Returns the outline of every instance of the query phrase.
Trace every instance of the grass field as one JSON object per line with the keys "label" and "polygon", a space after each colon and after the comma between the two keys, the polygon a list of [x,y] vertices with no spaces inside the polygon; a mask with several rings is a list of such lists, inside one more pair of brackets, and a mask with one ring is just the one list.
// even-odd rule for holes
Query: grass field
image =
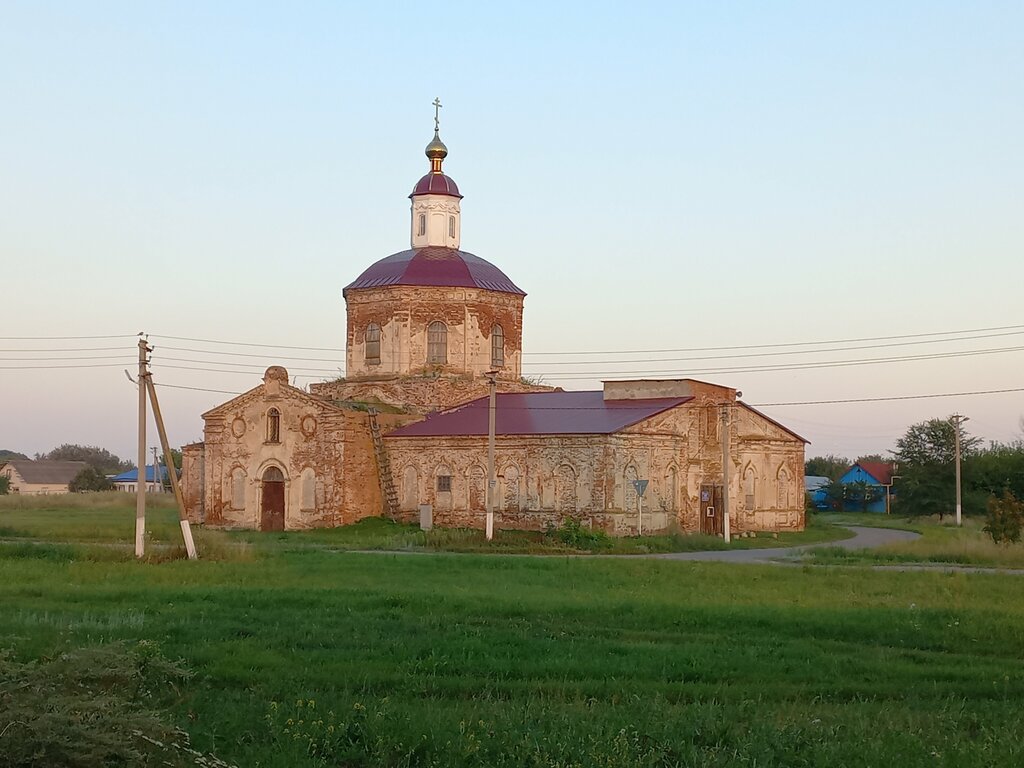
{"label": "grass field", "polygon": [[[1014,577],[631,560],[447,555],[365,554],[294,545],[275,536],[238,548],[249,539],[218,533],[219,559],[142,563],[82,555],[105,544],[15,543],[0,545],[0,643],[22,660],[119,641],[148,641],[195,672],[166,710],[200,747],[240,766],[778,766],[997,766],[1024,764],[1024,582]],[[22,512],[0,509],[0,527],[20,532]],[[42,519],[33,540],[51,538]]]}
{"label": "grass field", "polygon": [[848,550],[825,546],[811,550],[804,558],[809,562],[824,564],[899,564],[920,563],[962,565],[1007,568],[1024,568],[1024,544],[1008,545],[995,544],[983,531],[984,519],[964,517],[962,527],[956,527],[952,519],[947,517],[942,523],[933,518],[911,519],[880,515],[848,514],[818,515],[822,525],[843,523],[895,528],[917,532],[922,537],[914,541],[893,543],[871,550]]}

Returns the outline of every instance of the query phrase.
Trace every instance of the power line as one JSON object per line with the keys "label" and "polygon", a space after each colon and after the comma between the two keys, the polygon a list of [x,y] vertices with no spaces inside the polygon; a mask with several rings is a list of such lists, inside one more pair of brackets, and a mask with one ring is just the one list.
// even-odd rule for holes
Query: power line
{"label": "power line", "polygon": [[325,351],[344,352],[345,348],[333,348],[309,347],[242,342],[206,339],[155,334],[151,334],[150,338],[172,339],[172,340],[236,346],[247,346],[251,347],[284,349],[308,351]]}
{"label": "power line", "polygon": [[[717,355],[694,357],[618,360],[603,360],[556,362],[551,364],[558,365],[607,365],[659,362],[680,362],[770,357],[780,356],[807,355],[911,346],[926,344],[949,343],[972,340],[1019,335],[1024,334],[1024,330],[999,333],[969,336],[948,339],[930,339],[919,341],[911,341],[809,350],[804,349],[732,355]],[[530,365],[539,365],[539,363],[531,363]]]}
{"label": "power line", "polygon": [[[560,355],[575,356],[619,354],[653,354],[726,351],[815,346],[909,339],[921,339],[945,336],[962,336],[966,334],[983,334],[991,332],[1008,331],[1024,332],[1024,324],[909,334],[774,343],[680,348],[616,350],[521,352],[525,356],[547,356]],[[155,334],[150,334],[150,338],[194,342],[208,344],[276,349],[326,352],[346,352],[345,348],[313,347],[246,342]],[[970,337],[936,340],[940,342],[963,340]],[[992,334],[997,335],[1013,335],[1009,334]]]}
{"label": "power line", "polygon": [[82,336],[0,336],[0,340],[93,340],[114,339],[137,338],[138,334],[120,334],[118,335],[104,335]]}
{"label": "power line", "polygon": [[30,366],[0,366],[0,370],[26,370],[49,369],[75,369],[115,367],[120,368],[124,366],[123,362],[118,363],[90,364],[54,365]]}
{"label": "power line", "polygon": [[1024,346],[942,353],[928,355],[902,356],[886,358],[868,358],[843,361],[828,361],[757,366],[740,366],[679,371],[674,369],[645,370],[641,371],[573,372],[563,375],[557,372],[537,371],[531,375],[549,376],[553,380],[592,380],[599,377],[611,380],[617,377],[633,378],[639,376],[685,376],[733,373],[768,372],[833,368],[890,363],[977,356],[977,355],[1024,351]]}
{"label": "power line", "polygon": [[114,347],[85,347],[63,348],[31,349],[18,348],[0,349],[0,353],[39,353],[62,352],[79,352],[102,351],[125,351],[125,346],[116,346]]}
{"label": "power line", "polygon": [[759,349],[795,346],[816,346],[826,344],[839,344],[872,341],[886,341],[898,339],[919,338],[981,332],[1024,329],[1024,325],[1010,325],[1004,326],[912,334],[827,340],[728,346],[644,350],[594,351],[584,352],[576,351],[554,352],[524,352],[523,355],[589,355],[612,354],[642,354],[715,351],[717,350],[728,351],[744,349]]}
{"label": "power line", "polygon": [[1007,389],[986,390],[918,395],[898,396],[888,396],[868,398],[858,398],[812,401],[801,401],[752,404],[752,407],[772,407],[855,403],[928,399],[1009,393],[1024,392],[1024,388],[1005,388]]}
{"label": "power line", "polygon": [[226,394],[238,396],[244,393],[225,390],[188,386],[153,382],[155,386],[187,390]]}

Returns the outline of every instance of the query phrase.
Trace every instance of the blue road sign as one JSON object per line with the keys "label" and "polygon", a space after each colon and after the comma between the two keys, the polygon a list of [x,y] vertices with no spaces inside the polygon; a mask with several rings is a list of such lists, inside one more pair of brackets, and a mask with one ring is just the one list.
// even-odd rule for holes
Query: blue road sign
{"label": "blue road sign", "polygon": [[638,495],[643,496],[648,485],[649,481],[645,479],[631,481]]}

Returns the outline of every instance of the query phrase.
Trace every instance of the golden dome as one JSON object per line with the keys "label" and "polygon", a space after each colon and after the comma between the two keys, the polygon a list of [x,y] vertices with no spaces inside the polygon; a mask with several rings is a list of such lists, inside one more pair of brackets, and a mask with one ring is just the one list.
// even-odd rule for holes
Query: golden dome
{"label": "golden dome", "polygon": [[448,152],[446,145],[441,141],[437,129],[431,142],[426,146],[425,153],[428,158],[432,160],[442,160],[447,156]]}

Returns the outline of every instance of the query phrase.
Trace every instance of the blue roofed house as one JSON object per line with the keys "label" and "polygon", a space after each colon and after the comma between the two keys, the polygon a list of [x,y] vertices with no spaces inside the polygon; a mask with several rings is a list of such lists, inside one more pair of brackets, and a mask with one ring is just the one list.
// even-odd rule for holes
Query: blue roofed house
{"label": "blue roofed house", "polygon": [[863,461],[854,464],[839,478],[839,482],[846,485],[862,482],[874,489],[874,498],[863,511],[883,513],[887,512],[887,496],[891,489],[894,468],[894,464],[883,462]]}
{"label": "blue roofed house", "polygon": [[[167,468],[163,466],[159,467],[159,473],[156,472],[153,465],[146,465],[145,472],[146,492],[163,492],[164,484],[168,479]],[[109,478],[114,486],[115,490],[127,492],[136,492],[138,482],[138,469],[133,469]]]}

